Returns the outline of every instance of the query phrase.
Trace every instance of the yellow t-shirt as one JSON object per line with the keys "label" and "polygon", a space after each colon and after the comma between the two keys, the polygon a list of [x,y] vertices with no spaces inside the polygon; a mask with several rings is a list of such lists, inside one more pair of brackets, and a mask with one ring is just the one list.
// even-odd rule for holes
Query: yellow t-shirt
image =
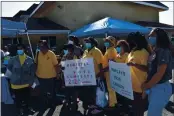
{"label": "yellow t-shirt", "polygon": [[[133,66],[131,66],[130,69],[131,73],[132,83],[133,91],[141,93],[142,92],[141,85],[146,81],[147,77],[147,72],[142,71]],[[130,52],[126,61],[126,63],[131,62],[142,65],[147,65],[148,57],[149,57],[149,53],[144,49],[140,50]]]}
{"label": "yellow t-shirt", "polygon": [[82,57],[83,58],[93,58],[94,62],[95,75],[96,74],[100,73],[99,72],[99,66],[97,65],[102,64],[103,64],[103,56],[102,52],[97,48],[95,47],[90,50],[91,51],[85,50],[85,51]]}
{"label": "yellow t-shirt", "polygon": [[[46,54],[44,54],[41,52],[39,52],[38,57],[38,64],[36,74],[39,78],[42,78],[47,79],[56,77],[57,73],[55,69],[55,67],[58,63],[56,56],[53,52],[49,50]],[[36,59],[35,60],[36,62]]]}
{"label": "yellow t-shirt", "polygon": [[[17,85],[11,84],[11,88],[14,89],[21,89],[29,86],[29,84],[21,85]],[[26,57],[25,53],[24,55],[19,55],[20,64],[23,65],[25,61]]]}
{"label": "yellow t-shirt", "polygon": [[113,47],[111,47],[107,49],[104,56],[103,66],[104,68],[108,66],[109,64],[109,60],[115,60],[117,56],[117,52],[115,48]]}
{"label": "yellow t-shirt", "polygon": [[128,56],[128,53],[126,53],[122,55],[117,55],[117,57],[115,59],[116,62],[119,63],[125,63]]}

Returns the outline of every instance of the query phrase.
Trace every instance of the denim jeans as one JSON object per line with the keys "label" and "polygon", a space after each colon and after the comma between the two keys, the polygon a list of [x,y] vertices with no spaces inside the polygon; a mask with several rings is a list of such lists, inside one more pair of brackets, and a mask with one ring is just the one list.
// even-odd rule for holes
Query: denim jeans
{"label": "denim jeans", "polygon": [[170,83],[168,82],[166,82],[161,84],[157,84],[152,88],[150,89],[150,93],[148,97],[149,101],[148,114],[147,116],[162,116],[163,108],[165,107],[169,100],[172,94],[172,87]]}

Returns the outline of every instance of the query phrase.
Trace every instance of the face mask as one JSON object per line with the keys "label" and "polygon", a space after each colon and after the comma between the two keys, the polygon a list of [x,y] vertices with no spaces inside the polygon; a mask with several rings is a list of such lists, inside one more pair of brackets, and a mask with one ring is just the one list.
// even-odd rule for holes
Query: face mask
{"label": "face mask", "polygon": [[48,48],[44,46],[41,46],[40,49],[41,52],[47,50]]}
{"label": "face mask", "polygon": [[117,54],[118,53],[122,52],[121,51],[121,47],[116,47]]}
{"label": "face mask", "polygon": [[23,55],[24,53],[24,51],[22,50],[17,50],[18,55]]}
{"label": "face mask", "polygon": [[39,52],[40,51],[39,47],[37,50],[36,48],[36,52]]}
{"label": "face mask", "polygon": [[68,50],[64,50],[64,55],[67,55],[68,54]]}
{"label": "face mask", "polygon": [[92,47],[91,43],[85,43],[85,47],[88,49]]}
{"label": "face mask", "polygon": [[110,43],[109,42],[105,42],[104,45],[105,47],[109,47],[110,45]]}
{"label": "face mask", "polygon": [[74,44],[74,42],[70,40],[69,39],[68,44]]}
{"label": "face mask", "polygon": [[156,37],[149,37],[148,42],[150,44],[153,46],[157,45],[156,44]]}

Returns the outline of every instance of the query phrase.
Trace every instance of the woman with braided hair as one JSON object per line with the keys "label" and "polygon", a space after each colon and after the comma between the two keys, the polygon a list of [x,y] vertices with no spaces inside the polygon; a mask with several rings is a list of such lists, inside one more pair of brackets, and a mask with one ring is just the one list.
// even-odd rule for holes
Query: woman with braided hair
{"label": "woman with braided hair", "polygon": [[147,69],[148,71],[147,63],[149,55],[148,51],[148,43],[146,39],[145,40],[145,36],[138,32],[134,33],[130,33],[128,36],[127,41],[128,42],[130,47],[130,51],[131,51],[128,56],[126,62],[130,68],[132,84],[133,89],[134,99],[131,103],[132,103],[133,116],[144,116],[145,106],[145,100],[143,99],[142,98],[143,89],[141,88],[142,84],[146,81],[147,77]]}

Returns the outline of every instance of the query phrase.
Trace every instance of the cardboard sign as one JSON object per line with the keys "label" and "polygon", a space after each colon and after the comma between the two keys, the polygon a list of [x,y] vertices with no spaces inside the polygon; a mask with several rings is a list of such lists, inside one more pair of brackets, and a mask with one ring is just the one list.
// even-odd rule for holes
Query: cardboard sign
{"label": "cardboard sign", "polygon": [[110,76],[110,80],[112,89],[116,91],[119,94],[123,96],[132,100],[134,99],[133,94],[132,83],[131,78],[130,67],[123,63],[116,63],[112,61],[109,61],[109,66]]}
{"label": "cardboard sign", "polygon": [[65,66],[64,74],[65,86],[85,86],[96,85],[96,78],[94,70],[94,66],[93,59],[91,58],[87,59],[84,59],[70,60],[65,61],[61,63],[64,68]]}

